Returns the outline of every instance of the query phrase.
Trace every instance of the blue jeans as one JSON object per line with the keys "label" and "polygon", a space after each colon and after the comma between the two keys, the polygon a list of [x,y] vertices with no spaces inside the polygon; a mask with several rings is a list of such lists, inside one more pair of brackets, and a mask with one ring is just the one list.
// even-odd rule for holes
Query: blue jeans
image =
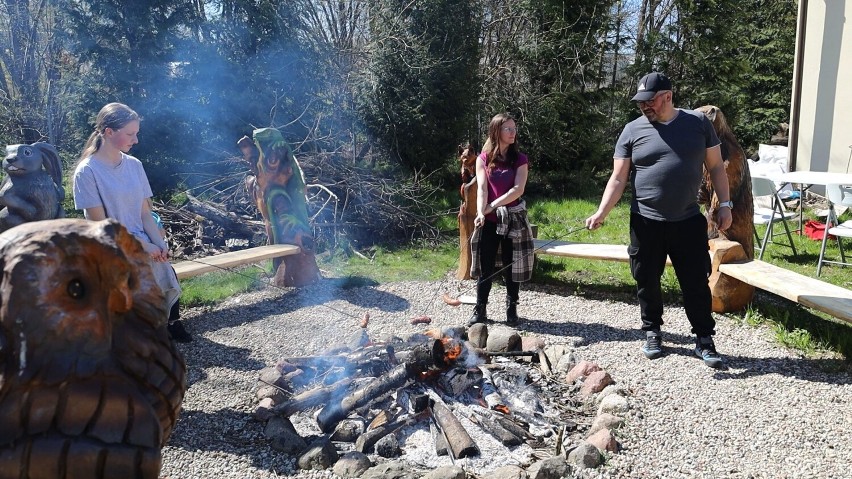
{"label": "blue jeans", "polygon": [[637,283],[637,295],[641,309],[642,330],[659,330],[662,325],[663,303],[661,279],[666,263],[666,256],[670,258],[681,288],[686,315],[691,324],[693,333],[699,336],[714,335],[715,321],[712,315],[712,300],[708,280],[711,271],[706,218],[700,214],[678,222],[655,221],[632,212],[630,220],[630,244],[628,248],[631,272]]}

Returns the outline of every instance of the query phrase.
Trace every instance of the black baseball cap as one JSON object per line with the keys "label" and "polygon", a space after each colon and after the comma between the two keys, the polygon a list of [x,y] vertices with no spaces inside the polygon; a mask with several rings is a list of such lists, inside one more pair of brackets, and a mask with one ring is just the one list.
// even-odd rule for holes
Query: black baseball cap
{"label": "black baseball cap", "polygon": [[672,90],[672,84],[670,79],[662,73],[653,72],[644,76],[639,82],[637,92],[632,99],[632,101],[647,101],[653,99],[656,94],[660,91]]}

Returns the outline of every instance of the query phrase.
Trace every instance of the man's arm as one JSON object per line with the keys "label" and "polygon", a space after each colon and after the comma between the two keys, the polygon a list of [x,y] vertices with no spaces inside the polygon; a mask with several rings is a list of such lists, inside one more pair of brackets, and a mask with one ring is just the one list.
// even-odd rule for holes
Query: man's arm
{"label": "man's arm", "polygon": [[629,175],[632,162],[630,158],[613,158],[613,171],[606,186],[598,209],[593,215],[586,219],[585,224],[588,229],[597,229],[602,225],[606,217],[620,199],[624,191],[629,180]]}
{"label": "man's arm", "polygon": [[[720,202],[723,203],[730,200],[729,186],[726,172],[724,162],[721,155],[721,146],[717,145],[706,150],[704,166],[708,173],[716,195]],[[721,231],[727,230],[732,224],[732,215],[731,208],[725,207],[719,207],[716,212],[716,218],[718,225],[718,229]]]}

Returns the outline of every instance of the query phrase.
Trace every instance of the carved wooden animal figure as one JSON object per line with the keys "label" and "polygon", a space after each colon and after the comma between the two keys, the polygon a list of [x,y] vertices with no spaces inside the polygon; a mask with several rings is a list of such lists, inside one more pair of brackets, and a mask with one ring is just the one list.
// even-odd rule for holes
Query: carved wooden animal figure
{"label": "carved wooden animal figure", "polygon": [[38,142],[31,145],[10,145],[6,147],[6,155],[2,164],[6,177],[0,187],[0,205],[4,206],[0,212],[0,232],[26,222],[60,218],[65,216],[62,205],[65,195],[62,183],[61,161],[55,148],[48,143]]}
{"label": "carved wooden animal figure", "polygon": [[458,150],[459,159],[461,164],[461,175],[462,183],[460,187],[460,195],[462,199],[458,215],[459,228],[460,254],[459,267],[456,275],[457,279],[470,279],[470,267],[471,263],[470,238],[474,229],[474,220],[476,216],[477,191],[476,170],[476,162],[479,150],[471,143],[459,145]]}
{"label": "carved wooden animal figure", "polygon": [[0,478],[80,479],[133,478],[157,479],[161,468],[161,448],[166,443],[177,420],[186,387],[184,361],[167,333],[166,324],[168,315],[141,244],[114,219],[95,222],[79,219],[59,219],[25,224],[0,233],[0,395]]}
{"label": "carved wooden animal figure", "polygon": [[715,216],[719,201],[713,190],[712,184],[706,171],[699,196],[699,203],[704,206],[708,222],[708,239],[719,237],[740,243],[749,259],[753,259],[754,253],[753,212],[753,201],[749,168],[744,151],[737,140],[724,115],[719,108],[711,105],[696,108],[705,114],[711,121],[721,142],[721,150],[726,169],[730,192],[730,197],[734,205],[732,213],[733,219],[732,225],[727,231],[719,232]]}
{"label": "carved wooden animal figure", "polygon": [[302,286],[320,279],[320,273],[314,253],[315,246],[307,210],[306,187],[303,172],[282,134],[275,128],[254,129],[253,138],[243,137],[237,143],[243,154],[244,159],[251,169],[251,174],[246,179],[246,185],[264,219],[269,243],[274,244],[292,244],[301,247],[301,253],[283,258],[275,258],[272,265],[275,270],[275,284],[279,286]]}

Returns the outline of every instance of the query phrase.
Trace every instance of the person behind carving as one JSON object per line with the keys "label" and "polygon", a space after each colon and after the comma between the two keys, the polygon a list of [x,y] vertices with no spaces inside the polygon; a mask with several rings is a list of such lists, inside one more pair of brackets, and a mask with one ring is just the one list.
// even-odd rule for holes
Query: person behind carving
{"label": "person behind carving", "polygon": [[476,162],[477,193],[477,215],[474,221],[475,228],[471,238],[471,276],[477,279],[476,304],[468,325],[487,321],[486,307],[497,265],[497,255],[499,250],[507,292],[506,301],[506,323],[515,325],[519,320],[517,309],[519,297],[520,282],[528,281],[532,275],[534,245],[525,205],[522,198],[528,177],[528,157],[519,151],[516,140],[517,128],[515,120],[508,114],[502,113],[494,116],[489,123],[487,140]]}
{"label": "person behind carving", "polygon": [[141,119],[137,113],[126,105],[119,103],[109,103],[102,108],[96,118],[95,128],[80,155],[72,174],[72,185],[75,208],[83,210],[86,218],[90,220],[102,220],[108,217],[116,219],[136,237],[150,256],[154,275],[165,296],[166,308],[169,313],[168,331],[173,340],[180,342],[190,342],[192,338],[179,319],[179,299],[181,292],[180,284],[169,261],[167,242],[152,213],[149,201],[153,194],[142,163],[128,153],[137,142]]}
{"label": "person behind carving", "polygon": [[663,74],[652,72],[641,79],[636,94],[633,98],[642,115],[625,126],[616,144],[613,160],[614,166],[597,211],[585,221],[586,228],[593,229],[599,228],[622,195],[628,182],[632,185],[629,256],[631,272],[636,282],[642,325],[647,337],[641,351],[647,358],[654,359],[662,356],[663,297],[661,287],[661,277],[669,256],[683,294],[684,308],[695,338],[695,353],[708,367],[719,368],[724,365],[713,340],[715,321],[712,315],[712,300],[708,280],[711,269],[707,236],[707,222],[696,201],[705,166],[719,201],[716,220],[720,231],[726,230],[733,224],[728,181],[721,155],[720,142],[711,122],[703,113],[674,107],[671,80]]}

